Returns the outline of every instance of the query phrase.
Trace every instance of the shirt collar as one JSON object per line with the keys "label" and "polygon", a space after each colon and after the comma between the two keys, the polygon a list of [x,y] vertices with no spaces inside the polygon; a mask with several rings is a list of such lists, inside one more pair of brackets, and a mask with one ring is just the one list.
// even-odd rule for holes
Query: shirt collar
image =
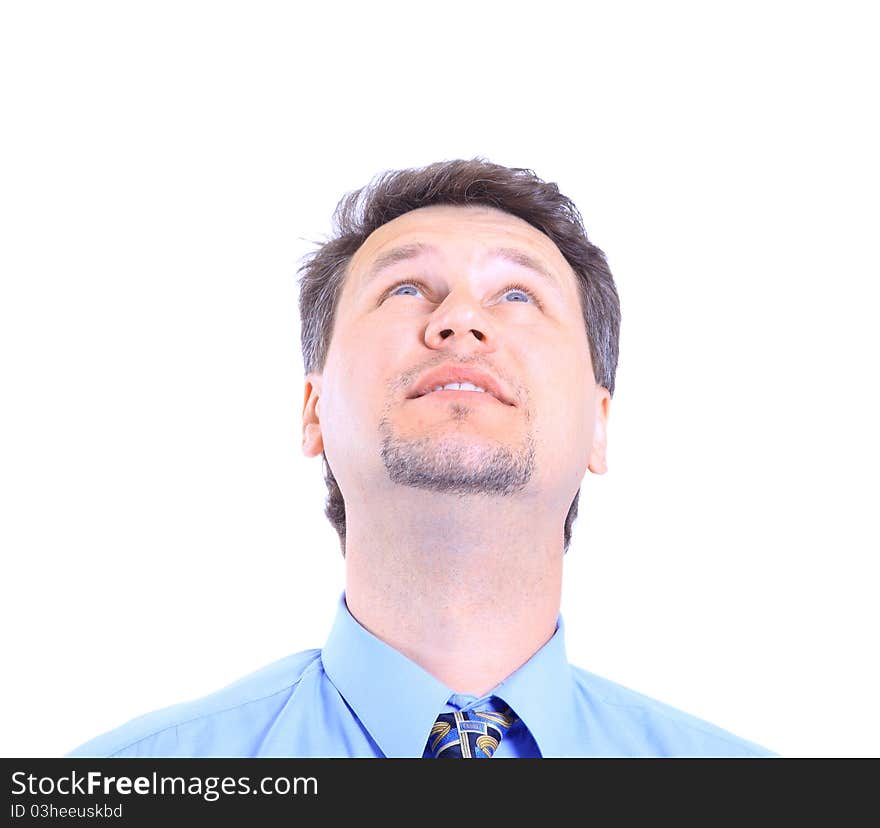
{"label": "shirt collar", "polygon": [[[338,605],[336,617],[322,652],[322,660],[326,674],[386,756],[393,758],[422,756],[432,725],[454,691],[414,662],[361,626],[348,610],[343,591]],[[568,754],[572,736],[572,723],[578,720],[574,710],[574,685],[565,650],[563,621],[560,613],[554,635],[524,664],[487,694],[501,697],[525,723],[543,756],[563,756]]]}
{"label": "shirt collar", "polygon": [[575,755],[576,746],[584,741],[584,734],[577,732],[581,719],[576,710],[575,686],[565,647],[565,630],[563,618],[560,612],[554,634],[529,660],[495,687],[490,693],[503,699],[523,721],[530,732],[543,756],[556,757]]}

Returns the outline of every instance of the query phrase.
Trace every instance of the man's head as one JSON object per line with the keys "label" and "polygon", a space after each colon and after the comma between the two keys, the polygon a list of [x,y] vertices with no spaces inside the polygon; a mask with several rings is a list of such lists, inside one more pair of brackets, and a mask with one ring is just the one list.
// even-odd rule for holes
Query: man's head
{"label": "man's head", "polygon": [[[603,253],[588,241],[579,212],[554,184],[541,181],[529,170],[502,167],[479,158],[436,163],[422,169],[390,171],[341,200],[334,215],[335,236],[309,255],[300,269],[300,306],[306,382],[303,421],[305,454],[323,456],[329,493],[326,514],[338,533],[345,554],[345,498],[372,491],[377,480],[452,495],[506,496],[533,493],[572,497],[564,527],[564,549],[568,549],[584,472],[605,472],[605,430],[617,363],[620,314],[618,296]],[[487,391],[425,392],[452,381],[469,381]]]}

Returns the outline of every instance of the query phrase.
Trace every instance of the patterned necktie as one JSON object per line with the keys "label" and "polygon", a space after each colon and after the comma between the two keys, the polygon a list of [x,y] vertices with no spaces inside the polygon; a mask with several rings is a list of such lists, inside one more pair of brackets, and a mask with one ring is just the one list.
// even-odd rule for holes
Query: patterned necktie
{"label": "patterned necktie", "polygon": [[428,749],[434,758],[491,758],[497,749],[502,738],[517,720],[516,714],[500,699],[493,696],[485,703],[468,710],[440,714],[432,728],[428,741]]}

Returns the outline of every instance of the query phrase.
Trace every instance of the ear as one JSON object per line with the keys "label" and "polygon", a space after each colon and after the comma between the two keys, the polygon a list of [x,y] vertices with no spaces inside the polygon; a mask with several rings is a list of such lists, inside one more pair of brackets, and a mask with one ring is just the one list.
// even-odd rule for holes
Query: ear
{"label": "ear", "polygon": [[305,380],[303,414],[303,431],[302,450],[304,455],[311,458],[321,454],[324,448],[319,416],[320,412],[319,402],[321,391],[322,375],[314,373],[306,375]]}
{"label": "ear", "polygon": [[607,472],[606,450],[607,446],[607,426],[610,409],[610,394],[606,388],[597,385],[596,392],[596,408],[594,422],[593,440],[588,467],[593,473],[600,474]]}

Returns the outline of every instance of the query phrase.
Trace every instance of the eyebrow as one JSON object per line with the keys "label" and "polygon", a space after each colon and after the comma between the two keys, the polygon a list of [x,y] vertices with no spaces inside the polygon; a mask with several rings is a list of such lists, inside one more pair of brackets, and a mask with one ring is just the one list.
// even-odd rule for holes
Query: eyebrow
{"label": "eyebrow", "polygon": [[[399,263],[411,260],[427,254],[434,254],[438,252],[437,248],[421,242],[417,242],[396,247],[379,255],[368,272],[364,280],[364,286],[370,283],[384,272]],[[488,251],[487,258],[494,259],[501,259],[513,264],[531,271],[546,281],[560,293],[561,289],[556,279],[550,271],[541,261],[522,250],[514,247],[494,247]]]}

